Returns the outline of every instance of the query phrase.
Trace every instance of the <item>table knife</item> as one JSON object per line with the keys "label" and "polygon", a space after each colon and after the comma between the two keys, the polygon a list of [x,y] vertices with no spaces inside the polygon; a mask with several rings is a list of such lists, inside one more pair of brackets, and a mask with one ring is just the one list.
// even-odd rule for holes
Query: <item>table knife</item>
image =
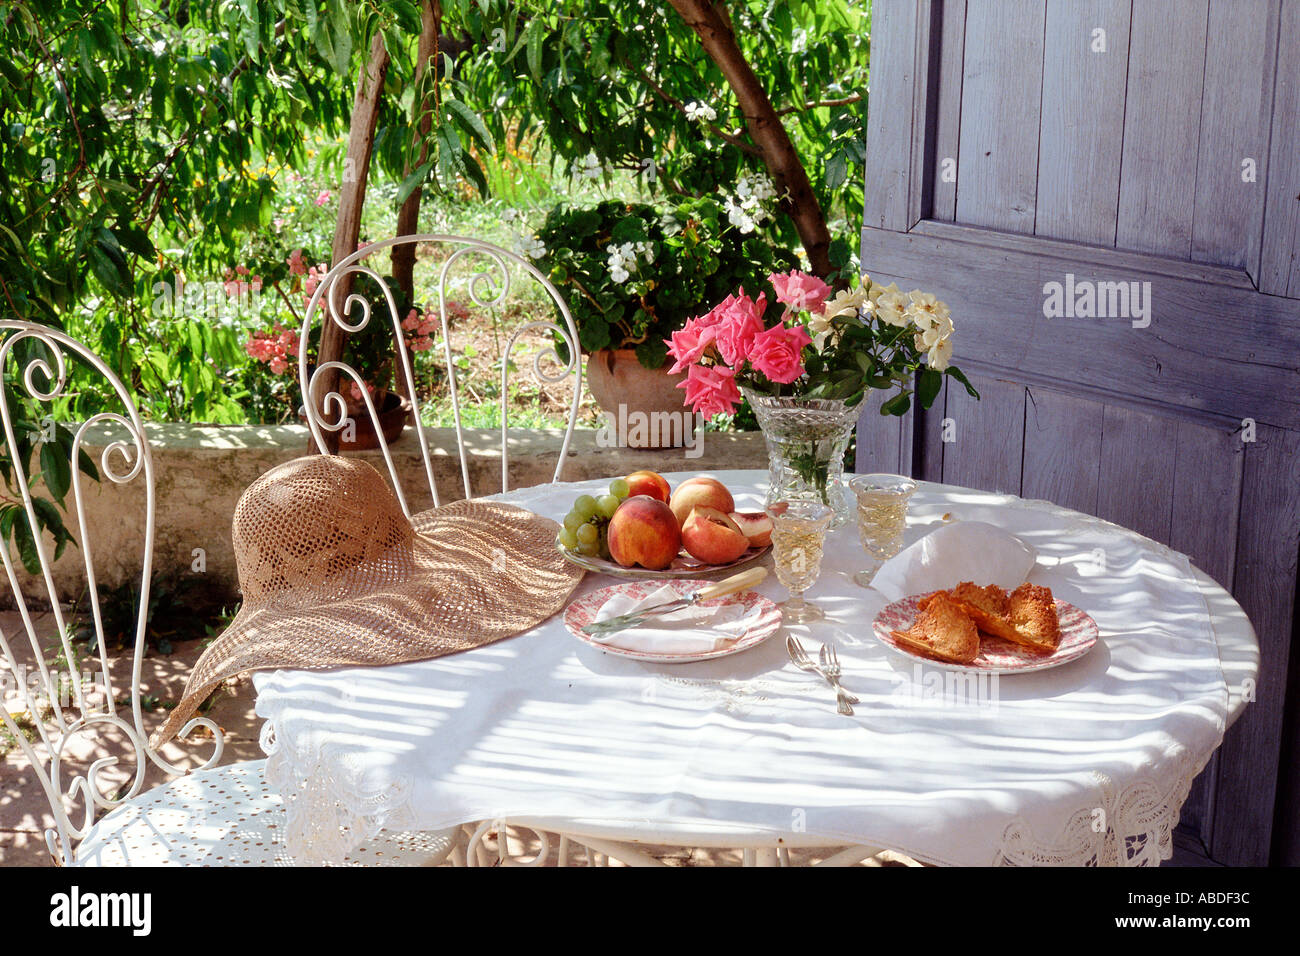
{"label": "table knife", "polygon": [[768,570],[763,566],[757,566],[696,590],[673,600],[601,621],[593,622],[582,627],[583,632],[594,637],[601,637],[636,626],[651,618],[683,609],[703,601],[745,590],[759,583],[767,576]]}

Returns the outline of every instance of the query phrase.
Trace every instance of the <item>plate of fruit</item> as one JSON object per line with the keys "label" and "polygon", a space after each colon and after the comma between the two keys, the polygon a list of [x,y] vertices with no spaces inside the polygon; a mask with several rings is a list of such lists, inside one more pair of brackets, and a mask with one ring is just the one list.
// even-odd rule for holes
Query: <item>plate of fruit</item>
{"label": "plate of fruit", "polygon": [[640,578],[682,578],[738,567],[756,560],[770,548],[771,520],[764,512],[738,512],[731,492],[718,479],[700,475],[681,482],[674,491],[662,476],[652,471],[639,471],[610,482],[606,495],[580,495],[564,518],[556,545],[568,560],[584,568],[616,576]]}

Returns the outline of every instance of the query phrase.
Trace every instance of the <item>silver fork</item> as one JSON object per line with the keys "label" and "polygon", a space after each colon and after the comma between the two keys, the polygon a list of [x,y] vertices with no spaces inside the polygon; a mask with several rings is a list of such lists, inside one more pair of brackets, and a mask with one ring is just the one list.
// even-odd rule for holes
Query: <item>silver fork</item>
{"label": "silver fork", "polygon": [[819,657],[821,666],[828,680],[838,692],[842,692],[851,704],[860,703],[860,699],[846,690],[839,681],[842,671],[838,656],[833,644],[827,643],[820,648]]}
{"label": "silver fork", "polygon": [[837,712],[842,715],[850,716],[854,713],[847,695],[811,658],[796,637],[792,634],[787,636],[787,649],[793,663],[802,670],[818,674],[835,688],[837,697]]}

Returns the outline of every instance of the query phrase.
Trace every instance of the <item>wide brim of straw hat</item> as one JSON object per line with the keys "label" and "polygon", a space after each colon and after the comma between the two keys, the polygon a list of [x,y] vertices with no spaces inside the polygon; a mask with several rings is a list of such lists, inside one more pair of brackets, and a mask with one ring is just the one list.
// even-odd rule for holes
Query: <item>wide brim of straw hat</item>
{"label": "wide brim of straw hat", "polygon": [[213,690],[224,681],[245,672],[272,669],[316,669],[351,666],[379,666],[435,658],[527,632],[562,608],[582,577],[584,571],[563,558],[555,544],[558,523],[518,507],[500,502],[459,501],[414,516],[410,555],[403,555],[401,575],[363,567],[340,576],[337,599],[299,607],[245,606],[203,654],[189,678],[182,699],[150,741],[155,748],[175,736]]}

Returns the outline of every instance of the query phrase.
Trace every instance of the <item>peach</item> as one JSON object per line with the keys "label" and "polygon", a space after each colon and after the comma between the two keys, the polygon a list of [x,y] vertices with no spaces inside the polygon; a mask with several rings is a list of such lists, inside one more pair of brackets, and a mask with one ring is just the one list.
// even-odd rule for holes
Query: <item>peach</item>
{"label": "peach", "polygon": [[646,495],[637,495],[626,499],[615,512],[609,523],[607,537],[610,555],[620,566],[629,567],[638,564],[646,569],[661,570],[669,566],[680,551],[682,542],[680,529],[667,503]]}
{"label": "peach", "polygon": [[748,540],[751,547],[765,547],[770,544],[773,525],[772,519],[765,512],[733,512],[729,516],[736,524]]}
{"label": "peach", "polygon": [[624,477],[630,487],[629,497],[640,495],[645,495],[667,503],[670,498],[670,486],[666,479],[657,473],[649,470],[639,470]]}
{"label": "peach", "polygon": [[705,506],[693,507],[681,529],[682,544],[691,555],[701,561],[710,564],[726,564],[736,560],[749,549],[749,541],[734,520],[727,514],[717,509]]}
{"label": "peach", "polygon": [[726,515],[734,510],[734,500],[731,494],[722,483],[711,477],[699,476],[683,481],[672,494],[668,503],[680,525],[684,524],[692,508],[699,506],[716,509]]}

